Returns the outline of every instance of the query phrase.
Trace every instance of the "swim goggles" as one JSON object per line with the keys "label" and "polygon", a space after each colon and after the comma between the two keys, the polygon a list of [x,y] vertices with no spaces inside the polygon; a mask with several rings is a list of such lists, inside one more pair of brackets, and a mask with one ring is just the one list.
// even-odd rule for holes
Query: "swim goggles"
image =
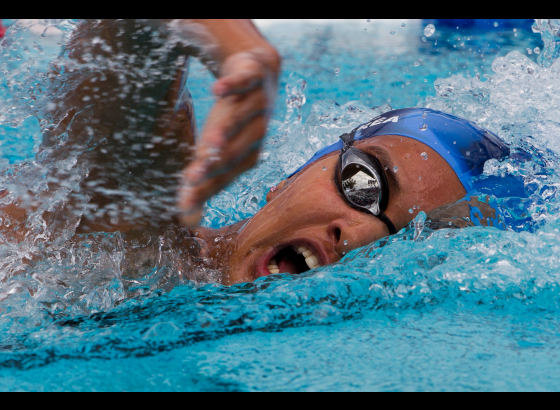
{"label": "swim goggles", "polygon": [[354,132],[349,134],[345,134],[340,137],[343,142],[343,146],[338,164],[337,181],[338,188],[346,201],[351,207],[360,211],[372,214],[386,225],[391,235],[397,232],[393,223],[384,213],[388,203],[389,195],[389,190],[387,180],[381,164],[376,158],[352,146],[354,139]]}

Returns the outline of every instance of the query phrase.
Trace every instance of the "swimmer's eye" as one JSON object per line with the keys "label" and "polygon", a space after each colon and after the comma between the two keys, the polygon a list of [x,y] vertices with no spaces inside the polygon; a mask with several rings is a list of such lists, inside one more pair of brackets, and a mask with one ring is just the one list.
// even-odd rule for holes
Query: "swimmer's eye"
{"label": "swimmer's eye", "polygon": [[388,202],[389,192],[389,188],[382,165],[377,159],[362,151],[354,147],[345,141],[345,145],[341,153],[335,172],[335,181],[339,191],[347,203],[355,209],[369,213],[380,219],[387,227],[391,235],[397,232],[394,225],[384,213]]}

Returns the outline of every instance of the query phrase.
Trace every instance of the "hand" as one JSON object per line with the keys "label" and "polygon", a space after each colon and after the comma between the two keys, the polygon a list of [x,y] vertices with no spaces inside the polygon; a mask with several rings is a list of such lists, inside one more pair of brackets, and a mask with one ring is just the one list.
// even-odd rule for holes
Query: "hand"
{"label": "hand", "polygon": [[181,221],[188,226],[198,225],[202,214],[202,206],[210,198],[226,186],[235,178],[256,164],[269,118],[272,112],[280,65],[280,60],[275,50],[255,49],[250,51],[237,53],[227,58],[222,65],[221,76],[213,87],[213,93],[219,98],[209,115],[201,138],[198,144],[195,160],[184,170],[183,183],[179,193],[179,207],[181,211]]}

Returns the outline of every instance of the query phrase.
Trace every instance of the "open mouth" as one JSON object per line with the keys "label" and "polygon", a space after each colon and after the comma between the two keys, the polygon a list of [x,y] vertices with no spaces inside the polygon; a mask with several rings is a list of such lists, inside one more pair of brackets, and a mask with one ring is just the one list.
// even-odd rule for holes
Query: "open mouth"
{"label": "open mouth", "polygon": [[267,263],[268,274],[282,273],[299,274],[320,266],[318,255],[311,248],[301,245],[291,245],[280,249]]}

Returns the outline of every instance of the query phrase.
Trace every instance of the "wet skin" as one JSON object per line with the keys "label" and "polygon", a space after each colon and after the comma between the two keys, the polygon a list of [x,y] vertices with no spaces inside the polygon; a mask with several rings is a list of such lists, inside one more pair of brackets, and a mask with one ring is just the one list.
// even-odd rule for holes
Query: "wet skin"
{"label": "wet skin", "polygon": [[[387,227],[375,216],[351,208],[342,197],[335,183],[335,170],[340,152],[336,152],[321,159],[290,179],[283,181],[267,195],[267,205],[248,221],[216,231],[200,228],[196,234],[207,243],[209,253],[225,272],[224,283],[229,284],[251,281],[271,274],[267,266],[283,249],[304,246],[316,256],[320,266],[337,262],[348,252],[389,235]],[[428,212],[438,207],[461,199],[467,193],[453,170],[441,156],[423,143],[401,136],[388,135],[354,143],[356,147],[376,157],[386,169],[389,185],[389,202],[385,213],[393,222],[397,230],[401,229],[421,211]],[[292,264],[280,264],[280,272],[296,273]],[[427,159],[423,159],[421,153],[427,153]]]}

